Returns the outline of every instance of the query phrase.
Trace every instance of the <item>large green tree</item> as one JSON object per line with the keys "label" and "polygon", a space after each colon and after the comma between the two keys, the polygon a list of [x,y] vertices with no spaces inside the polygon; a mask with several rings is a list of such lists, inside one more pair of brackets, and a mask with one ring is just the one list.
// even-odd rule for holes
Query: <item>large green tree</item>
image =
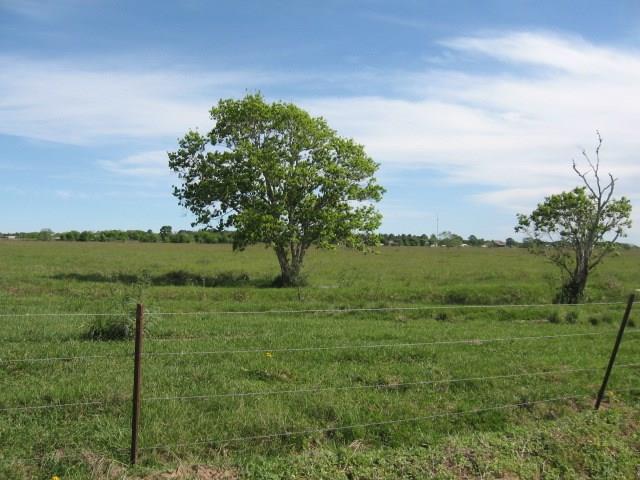
{"label": "large green tree", "polygon": [[573,168],[584,184],[569,191],[549,196],[529,215],[519,214],[515,231],[526,233],[535,240],[530,243],[534,252],[546,255],[550,261],[559,267],[563,276],[563,283],[556,300],[561,303],[577,303],[583,296],[589,273],[600,264],[605,257],[614,250],[617,240],[625,235],[626,230],[631,227],[631,203],[625,196],[618,199],[613,198],[614,190],[617,180],[610,173],[604,180],[600,174],[600,150],[603,143],[599,133],[594,161],[585,151],[581,152],[588,166],[587,170],[580,170],[574,160]]}
{"label": "large green tree", "polygon": [[281,270],[279,281],[283,287],[298,284],[305,254],[311,246],[330,247],[341,244],[362,249],[377,242],[376,231],[382,219],[372,204],[381,199],[384,190],[373,177],[379,165],[366,154],[363,146],[350,139],[339,137],[323,118],[313,117],[292,103],[267,103],[260,94],[249,94],[241,99],[223,99],[209,112],[214,126],[206,135],[192,129],[179,141],[179,149],[169,153],[169,167],[178,174],[179,185],[174,186],[174,194],[182,205],[195,215],[197,224],[223,229],[234,228],[234,249],[241,249],[251,244],[264,242],[275,250]]}

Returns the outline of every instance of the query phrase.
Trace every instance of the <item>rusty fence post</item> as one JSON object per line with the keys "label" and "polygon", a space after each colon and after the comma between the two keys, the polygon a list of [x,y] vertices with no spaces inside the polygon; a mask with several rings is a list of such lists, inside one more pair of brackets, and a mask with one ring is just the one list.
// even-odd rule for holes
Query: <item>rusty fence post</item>
{"label": "rusty fence post", "polygon": [[139,425],[141,408],[142,367],[141,361],[143,344],[144,322],[144,306],[141,304],[137,304],[136,311],[135,349],[134,358],[134,375],[132,405],[132,427],[131,440],[130,461],[132,465],[136,464],[137,458]]}
{"label": "rusty fence post", "polygon": [[594,406],[595,410],[598,410],[604,396],[612,369],[614,365],[616,358],[623,336],[626,327],[628,323],[629,318],[635,298],[635,294],[633,293],[629,296],[627,304],[619,329],[616,339],[600,389]]}

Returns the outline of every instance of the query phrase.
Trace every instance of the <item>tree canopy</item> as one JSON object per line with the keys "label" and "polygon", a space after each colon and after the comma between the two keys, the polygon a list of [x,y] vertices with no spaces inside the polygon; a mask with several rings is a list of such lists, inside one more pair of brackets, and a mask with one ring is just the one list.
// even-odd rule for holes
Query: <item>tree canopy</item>
{"label": "tree canopy", "polygon": [[174,187],[174,194],[182,205],[196,215],[194,226],[199,224],[220,229],[234,228],[234,248],[241,249],[251,244],[262,242],[274,247],[281,269],[280,281],[284,286],[297,283],[305,254],[311,245],[330,247],[341,244],[362,249],[377,242],[375,233],[382,219],[373,204],[381,199],[384,190],[373,177],[379,166],[366,153],[363,146],[350,139],[338,136],[323,118],[312,116],[294,104],[281,102],[267,103],[260,94],[249,94],[241,99],[223,99],[209,111],[214,127],[206,135],[192,129],[179,142],[177,151],[168,153],[170,168],[177,173],[180,183]]}

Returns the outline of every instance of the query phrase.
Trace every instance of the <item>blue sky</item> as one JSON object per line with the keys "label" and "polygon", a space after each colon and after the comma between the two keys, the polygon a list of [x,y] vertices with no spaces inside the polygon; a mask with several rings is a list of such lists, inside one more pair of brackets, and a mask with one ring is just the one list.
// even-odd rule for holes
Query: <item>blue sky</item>
{"label": "blue sky", "polygon": [[[442,229],[492,238],[511,236],[516,212],[529,210],[547,194],[578,184],[571,168],[572,157],[580,160],[581,148],[593,149],[596,128],[603,134],[602,166],[619,177],[618,191],[640,204],[640,93],[640,4],[636,1],[601,2],[523,1],[464,2],[442,1],[253,1],[218,2],[190,0],[167,2],[0,0],[0,231],[130,228],[157,229],[164,224],[188,229],[191,219],[172,196],[166,154],[189,128],[210,126],[207,111],[220,97],[236,97],[258,89],[270,100],[290,100],[323,117],[343,135],[356,138],[381,165],[379,180],[389,190],[381,204],[384,232],[432,233],[436,215]],[[638,227],[629,234],[632,241],[640,242]]]}

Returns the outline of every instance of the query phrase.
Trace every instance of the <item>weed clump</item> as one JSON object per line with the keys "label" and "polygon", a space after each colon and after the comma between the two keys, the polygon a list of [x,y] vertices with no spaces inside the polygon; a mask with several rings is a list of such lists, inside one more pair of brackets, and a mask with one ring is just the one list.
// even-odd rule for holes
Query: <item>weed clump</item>
{"label": "weed clump", "polygon": [[[144,303],[144,291],[149,285],[149,281],[141,281],[133,286],[122,289],[112,289],[109,302],[102,308],[103,314],[93,316],[89,322],[83,335],[84,339],[95,341],[109,341],[128,340],[133,338],[135,334],[135,309],[136,303]],[[148,333],[150,324],[147,319],[144,330]]]}
{"label": "weed clump", "polygon": [[440,321],[443,322],[448,320],[449,318],[449,316],[447,312],[443,311],[439,312],[437,312],[434,314],[434,318],[436,321]]}
{"label": "weed clump", "polygon": [[601,315],[601,319],[603,323],[609,324],[614,323],[614,318],[611,313],[605,313]]}
{"label": "weed clump", "polygon": [[570,324],[576,324],[579,318],[579,312],[574,310],[567,312],[565,316],[565,321]]}
{"label": "weed clump", "polygon": [[561,314],[558,310],[554,310],[554,311],[550,313],[547,319],[550,323],[554,324],[558,324],[561,323],[562,319],[562,315]]}
{"label": "weed clump", "polygon": [[114,315],[112,316],[99,316],[94,318],[88,328],[85,337],[90,340],[99,341],[126,340],[133,338],[135,330],[135,318],[124,315]]}

